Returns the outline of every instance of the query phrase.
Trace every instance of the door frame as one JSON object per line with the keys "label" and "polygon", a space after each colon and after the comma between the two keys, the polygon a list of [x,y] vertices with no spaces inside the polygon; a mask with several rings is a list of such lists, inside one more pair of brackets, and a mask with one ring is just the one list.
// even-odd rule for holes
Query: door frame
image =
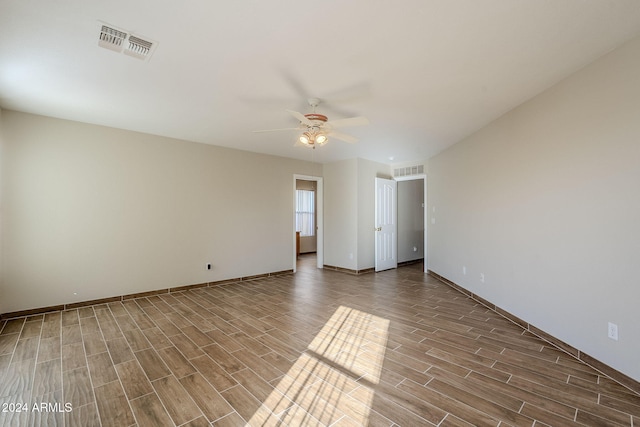
{"label": "door frame", "polygon": [[428,252],[427,240],[428,219],[429,215],[428,211],[427,196],[427,174],[417,174],[408,176],[394,177],[395,181],[400,181],[423,180],[423,199],[424,207],[423,211],[424,219],[424,227],[423,234],[424,241],[423,245],[424,251],[424,261],[423,265],[424,273],[428,273],[428,260],[427,256]]}
{"label": "door frame", "polygon": [[296,238],[296,224],[295,220],[296,204],[296,180],[316,181],[316,214],[317,218],[316,229],[316,248],[317,268],[323,268],[324,262],[323,229],[324,231],[323,218],[323,177],[294,174],[293,177],[293,185],[292,226],[292,246],[293,272],[295,273],[297,269]]}

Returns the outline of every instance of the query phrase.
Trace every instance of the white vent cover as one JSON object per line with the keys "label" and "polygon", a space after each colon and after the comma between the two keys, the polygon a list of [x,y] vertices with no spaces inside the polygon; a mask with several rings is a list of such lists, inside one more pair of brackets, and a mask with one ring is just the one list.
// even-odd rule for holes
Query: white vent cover
{"label": "white vent cover", "polygon": [[423,174],[424,172],[424,165],[414,165],[416,166],[411,166],[399,168],[394,169],[394,177],[410,176],[415,175]]}
{"label": "white vent cover", "polygon": [[148,55],[150,55],[151,50],[154,44],[151,42],[132,35],[130,35],[128,41],[128,45],[124,52],[125,54],[136,57],[142,59],[146,59]]}
{"label": "white vent cover", "polygon": [[99,46],[116,51],[122,51],[123,42],[127,36],[127,33],[121,31],[102,24],[99,36]]}
{"label": "white vent cover", "polygon": [[98,45],[102,47],[140,59],[144,60],[148,60],[154,52],[157,43],[146,39],[110,25],[99,22],[99,36]]}

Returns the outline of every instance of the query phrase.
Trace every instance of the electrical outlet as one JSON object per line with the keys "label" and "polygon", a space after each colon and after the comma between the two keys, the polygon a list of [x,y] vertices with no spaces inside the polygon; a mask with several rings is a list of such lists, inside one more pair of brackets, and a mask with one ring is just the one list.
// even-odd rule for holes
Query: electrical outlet
{"label": "electrical outlet", "polygon": [[608,325],[608,336],[609,338],[617,341],[618,339],[618,325],[611,322],[609,322]]}

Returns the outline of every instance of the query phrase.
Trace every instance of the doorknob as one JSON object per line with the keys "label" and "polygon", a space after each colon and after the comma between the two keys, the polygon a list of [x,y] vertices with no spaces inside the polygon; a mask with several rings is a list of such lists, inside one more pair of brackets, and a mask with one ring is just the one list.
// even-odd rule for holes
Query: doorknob
{"label": "doorknob", "polygon": [[382,231],[382,227],[378,227],[373,230],[375,231]]}

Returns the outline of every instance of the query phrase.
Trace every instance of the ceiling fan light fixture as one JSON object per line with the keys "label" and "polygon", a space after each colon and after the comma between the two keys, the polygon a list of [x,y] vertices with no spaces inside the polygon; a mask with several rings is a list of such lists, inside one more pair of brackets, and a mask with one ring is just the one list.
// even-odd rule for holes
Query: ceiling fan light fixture
{"label": "ceiling fan light fixture", "polygon": [[299,140],[302,144],[309,145],[313,143],[313,139],[309,132],[304,132],[304,133],[300,135]]}
{"label": "ceiling fan light fixture", "polygon": [[290,110],[285,110],[299,122],[297,128],[275,129],[256,131],[253,132],[264,132],[299,129],[297,140],[294,146],[305,146],[313,148],[317,146],[322,146],[329,142],[328,134],[334,139],[350,143],[354,143],[358,141],[355,137],[339,132],[334,131],[334,128],[338,128],[350,126],[360,126],[370,123],[365,117],[354,117],[329,121],[327,116],[318,113],[314,110],[318,105],[320,100],[316,98],[309,98],[308,102],[313,109],[312,113],[303,114],[299,112]]}

